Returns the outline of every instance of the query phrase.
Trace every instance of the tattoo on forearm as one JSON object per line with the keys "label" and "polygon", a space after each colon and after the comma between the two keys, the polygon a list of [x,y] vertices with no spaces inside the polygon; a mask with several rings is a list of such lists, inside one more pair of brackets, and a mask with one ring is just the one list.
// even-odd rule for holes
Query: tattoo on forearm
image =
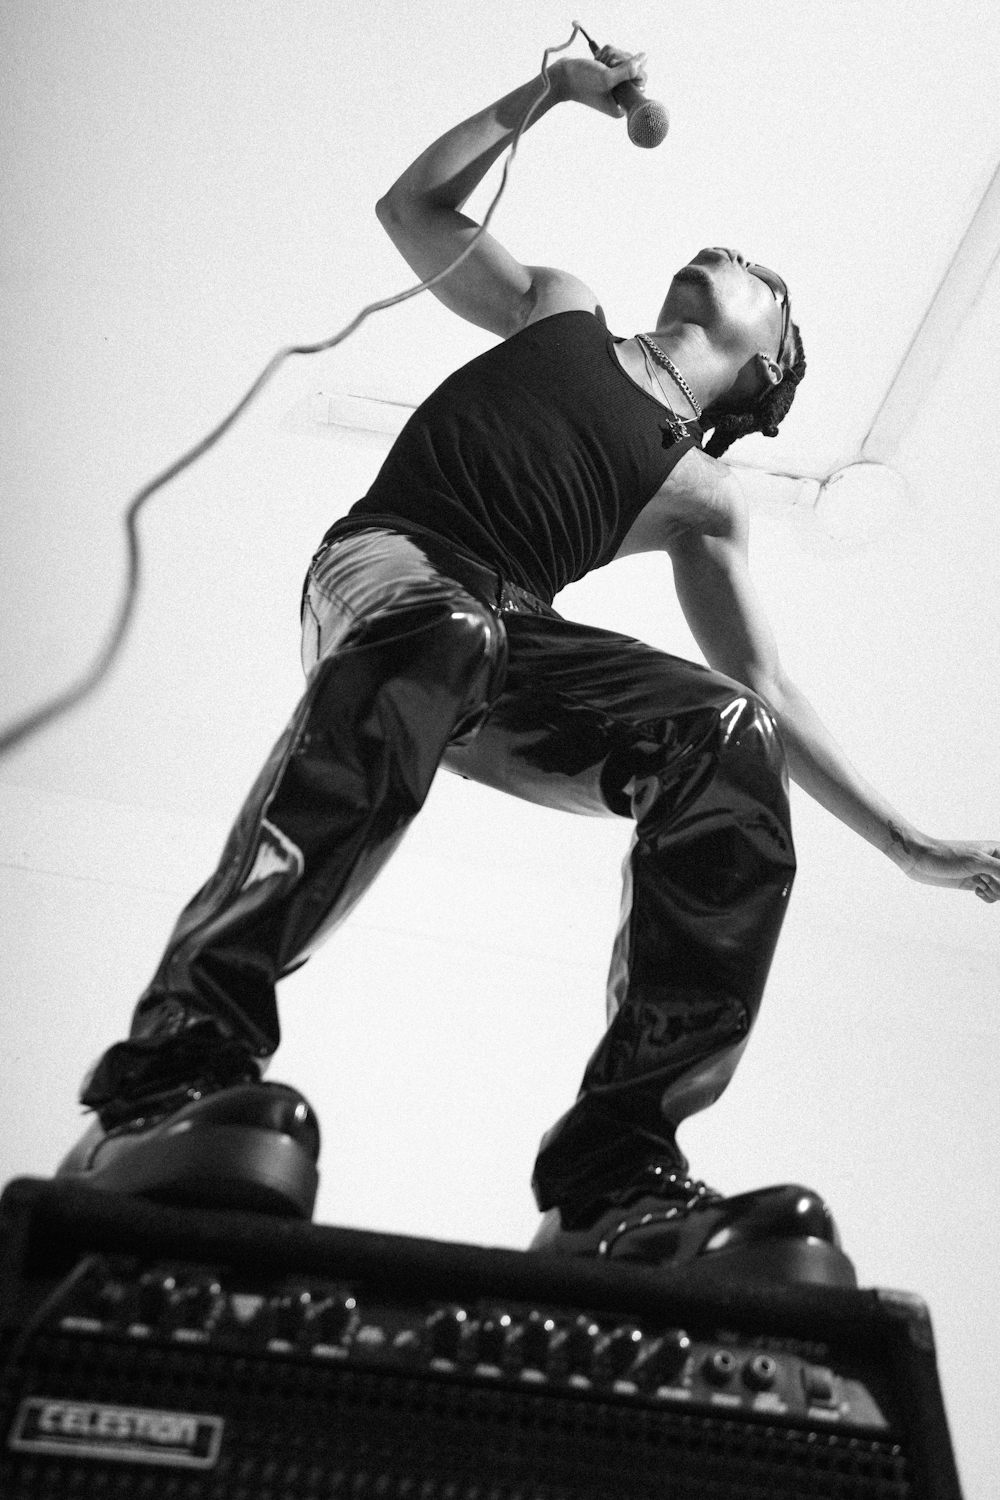
{"label": "tattoo on forearm", "polygon": [[891,844],[891,851],[895,852],[906,853],[906,842],[900,828],[893,822],[889,820],[888,827]]}

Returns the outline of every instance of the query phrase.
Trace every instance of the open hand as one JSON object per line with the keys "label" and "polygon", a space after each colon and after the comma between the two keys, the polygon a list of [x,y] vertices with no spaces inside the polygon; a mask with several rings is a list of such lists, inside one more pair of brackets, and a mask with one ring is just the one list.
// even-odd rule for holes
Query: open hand
{"label": "open hand", "polygon": [[1000,842],[956,841],[926,839],[907,851],[907,857],[899,860],[900,868],[913,879],[921,883],[972,891],[988,904],[1000,900]]}
{"label": "open hand", "polygon": [[554,75],[560,99],[578,102],[617,118],[626,113],[610,91],[620,83],[630,79],[640,88],[644,87],[647,75],[644,66],[646,53],[629,54],[620,48],[605,45],[595,58],[563,59],[550,70]]}

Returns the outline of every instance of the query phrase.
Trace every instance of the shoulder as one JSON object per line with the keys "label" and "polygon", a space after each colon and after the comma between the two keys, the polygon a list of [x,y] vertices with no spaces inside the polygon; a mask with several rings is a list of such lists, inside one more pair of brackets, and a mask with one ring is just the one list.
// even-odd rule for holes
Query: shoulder
{"label": "shoulder", "polygon": [[604,324],[604,314],[592,289],[580,279],[567,272],[550,267],[532,266],[527,268],[531,276],[531,289],[525,304],[525,314],[519,327],[527,327],[556,313],[571,311],[583,311],[594,314]]}
{"label": "shoulder", "polygon": [[678,461],[658,491],[643,509],[627,536],[618,555],[623,556],[633,552],[658,550],[672,552],[701,538],[715,537],[746,551],[749,529],[749,512],[740,480],[729,467],[698,449],[690,449]]}

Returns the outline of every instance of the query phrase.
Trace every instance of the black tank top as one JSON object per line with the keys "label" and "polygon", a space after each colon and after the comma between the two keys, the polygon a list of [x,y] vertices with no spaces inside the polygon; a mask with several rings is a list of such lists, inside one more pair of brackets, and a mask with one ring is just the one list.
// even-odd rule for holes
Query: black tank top
{"label": "black tank top", "polygon": [[692,420],[681,439],[672,437],[664,407],[625,373],[614,352],[614,338],[595,315],[580,310],[549,315],[486,352],[448,377],[412,415],[387,456],[368,494],[329,530],[326,540],[369,525],[431,533],[549,603],[562,588],[612,559],[635,520],[686,450],[699,445],[703,434]]}

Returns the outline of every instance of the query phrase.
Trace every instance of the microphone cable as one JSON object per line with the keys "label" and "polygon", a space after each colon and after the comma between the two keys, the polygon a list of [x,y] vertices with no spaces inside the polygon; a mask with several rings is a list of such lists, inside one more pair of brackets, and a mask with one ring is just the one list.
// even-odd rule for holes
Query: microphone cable
{"label": "microphone cable", "polygon": [[207,453],[237,421],[288,358],[294,355],[312,355],[332,349],[348,338],[374,313],[389,309],[437,285],[452,273],[470,254],[489,225],[507,185],[509,172],[521,137],[541,103],[552,93],[548,59],[554,54],[568,49],[582,30],[574,20],[569,40],[544,49],[540,73],[544,89],[525,111],[512,136],[499,186],[475,234],[448,266],[414,286],[363,307],[351,321],[333,335],[316,343],[287,345],[276,352],[228,414],[199,441],[149,481],[130,500],[123,519],[127,550],[127,573],[120,604],[105,641],[89,668],[66,688],[0,731],[0,757],[88,697],[102,682],[120,652],[133,618],[142,576],[142,556],[137,524],[139,513],[150,498]]}

